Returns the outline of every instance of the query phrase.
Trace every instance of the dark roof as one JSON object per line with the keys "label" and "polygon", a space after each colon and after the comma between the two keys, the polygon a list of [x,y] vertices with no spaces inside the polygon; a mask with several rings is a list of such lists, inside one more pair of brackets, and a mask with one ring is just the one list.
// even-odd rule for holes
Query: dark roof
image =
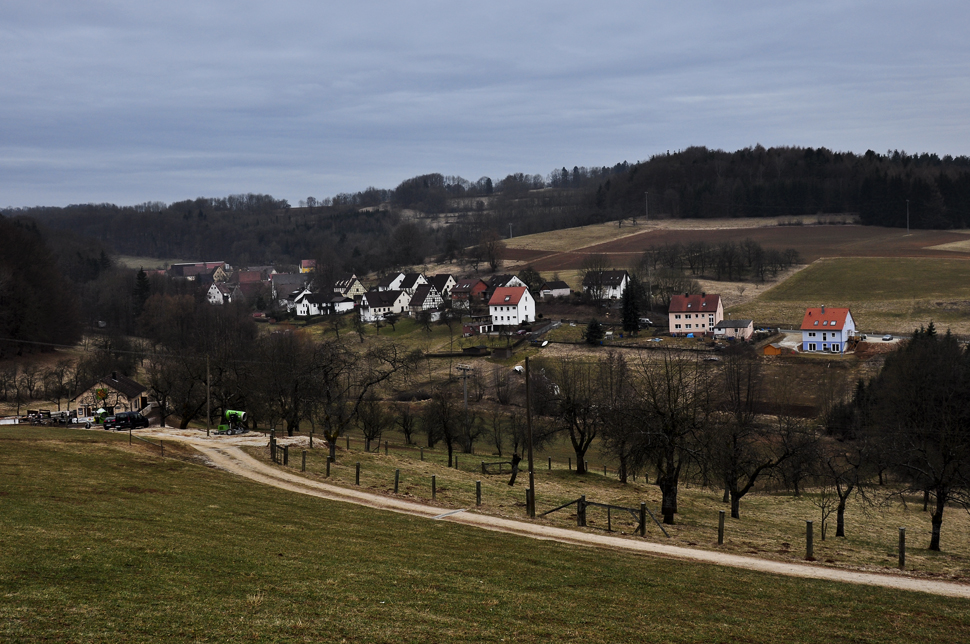
{"label": "dark roof", "polygon": [[454,278],[449,274],[435,274],[430,280],[430,284],[433,285],[439,294],[442,294],[444,291],[448,282],[449,278]]}
{"label": "dark roof", "polygon": [[433,291],[436,295],[440,295],[433,285],[429,284],[422,284],[417,287],[410,302],[412,306],[422,306],[426,305],[426,301]]}
{"label": "dark roof", "polygon": [[466,278],[457,281],[456,286],[452,288],[452,293],[469,293],[474,287],[480,283],[487,289],[487,284],[482,280],[478,278]]}
{"label": "dark roof", "polygon": [[402,273],[398,272],[394,272],[387,275],[381,278],[377,284],[377,287],[386,289],[390,287],[391,282],[397,279]]}
{"label": "dark roof", "polygon": [[490,288],[504,287],[516,276],[509,274],[497,274],[492,276],[491,276],[487,282]]}
{"label": "dark roof", "polygon": [[321,304],[332,304],[350,301],[354,301],[351,299],[335,293],[314,293],[307,295],[304,299],[304,301],[314,304],[320,305]]}
{"label": "dark roof", "polygon": [[569,290],[570,288],[566,282],[560,280],[558,281],[553,281],[547,282],[542,285],[541,290],[556,290],[565,289]]}
{"label": "dark roof", "polygon": [[401,284],[401,289],[408,289],[415,288],[418,284],[418,280],[425,278],[419,273],[409,273],[404,275],[405,276]]}
{"label": "dark roof", "polygon": [[147,390],[145,386],[132,379],[120,374],[113,373],[89,383],[90,384],[80,391],[85,392],[98,385],[103,384],[114,389],[129,398],[135,398]]}
{"label": "dark roof", "polygon": [[628,275],[627,271],[623,270],[617,270],[615,271],[591,271],[584,276],[583,286],[594,286],[619,287]]}
{"label": "dark roof", "polygon": [[384,291],[370,291],[365,294],[369,307],[388,307],[393,306],[395,302],[403,292],[402,290],[388,290]]}

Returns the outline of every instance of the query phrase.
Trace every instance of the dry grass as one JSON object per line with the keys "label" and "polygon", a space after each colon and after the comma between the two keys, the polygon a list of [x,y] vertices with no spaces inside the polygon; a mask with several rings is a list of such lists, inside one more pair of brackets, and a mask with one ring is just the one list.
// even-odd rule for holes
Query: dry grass
{"label": "dry grass", "polygon": [[920,258],[842,258],[821,260],[748,302],[733,307],[726,313],[733,317],[755,318],[757,324],[774,324],[796,328],[801,322],[805,307],[823,304],[850,307],[858,329],[864,332],[907,334],[934,321],[939,328],[950,328],[955,334],[970,335],[970,261]]}
{"label": "dry grass", "polygon": [[[665,526],[671,537],[667,539],[652,521],[648,524],[647,540],[790,562],[804,561],[806,520],[815,523],[815,557],[821,565],[888,572],[897,569],[898,526],[907,527],[907,574],[970,581],[970,515],[955,506],[946,512],[943,530],[943,552],[927,551],[930,533],[930,513],[922,511],[922,502],[908,496],[903,503],[890,486],[870,492],[879,503],[869,505],[856,496],[851,500],[846,514],[847,538],[835,538],[835,514],[828,518],[826,540],[821,539],[820,491],[809,489],[800,496],[762,489],[741,499],[741,520],[727,519],[725,545],[716,545],[718,511],[730,509],[721,501],[721,492],[684,483],[680,492],[676,526]],[[456,453],[460,469],[448,468],[444,449],[424,450],[424,461],[420,460],[418,449],[393,442],[387,456],[384,451],[362,452],[363,441],[355,437],[348,451],[342,438],[336,464],[332,464],[329,483],[354,488],[356,462],[361,462],[361,487],[370,492],[393,495],[394,471],[400,470],[399,496],[448,509],[471,508],[483,513],[520,520],[525,518],[525,491],[529,480],[523,470],[514,488],[508,486],[509,474],[482,475],[479,463],[506,460],[492,455]],[[604,459],[594,448],[587,456],[591,471],[582,477],[568,469],[566,458],[572,453],[564,442],[536,454],[537,507],[539,514],[584,495],[591,501],[635,508],[643,501],[659,519],[660,494],[658,488],[642,480],[620,484],[610,463],[604,476]],[[588,531],[605,530],[609,521],[614,532],[635,538],[635,520],[628,514],[614,510],[609,518],[605,509],[589,508]],[[576,530],[575,505],[535,521],[548,525]],[[325,481],[325,452],[321,449],[309,454],[306,477]],[[267,448],[246,448],[256,458],[270,463]],[[482,481],[483,506],[475,507],[476,481]],[[432,501],[431,476],[436,476],[437,496]],[[291,455],[291,470],[299,470],[299,458]]]}

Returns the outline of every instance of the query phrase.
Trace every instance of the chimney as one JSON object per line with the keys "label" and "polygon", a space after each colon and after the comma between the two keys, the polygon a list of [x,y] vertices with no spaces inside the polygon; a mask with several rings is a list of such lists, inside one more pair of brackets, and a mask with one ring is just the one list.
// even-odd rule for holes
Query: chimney
{"label": "chimney", "polygon": [[117,372],[115,371],[113,371],[111,375],[111,379],[114,381],[117,381]]}
{"label": "chimney", "polygon": [[825,314],[825,305],[822,305],[821,308],[821,313],[824,314]]}

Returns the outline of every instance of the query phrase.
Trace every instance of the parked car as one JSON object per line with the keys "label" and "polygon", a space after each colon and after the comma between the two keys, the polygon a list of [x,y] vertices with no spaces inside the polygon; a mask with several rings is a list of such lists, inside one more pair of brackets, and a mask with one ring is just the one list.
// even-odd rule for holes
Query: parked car
{"label": "parked car", "polygon": [[149,427],[149,420],[138,412],[122,412],[110,417],[106,420],[104,425],[105,429],[111,429],[116,430],[146,428]]}
{"label": "parked car", "polygon": [[882,337],[882,341],[891,341],[894,339],[892,335],[891,334],[887,334]]}

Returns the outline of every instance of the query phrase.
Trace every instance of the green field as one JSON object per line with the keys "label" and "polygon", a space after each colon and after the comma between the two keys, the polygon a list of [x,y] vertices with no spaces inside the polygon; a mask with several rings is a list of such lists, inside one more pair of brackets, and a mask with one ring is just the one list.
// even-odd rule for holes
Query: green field
{"label": "green field", "polygon": [[970,640],[970,612],[967,601],[865,587],[795,579],[539,541],[367,509],[276,490],[204,467],[189,459],[166,459],[127,445],[126,437],[102,432],[14,428],[0,430],[0,534],[4,555],[0,563],[0,639],[5,642],[239,642],[464,642],[468,641],[685,642],[737,641],[780,642],[950,642]]}
{"label": "green field", "polygon": [[730,308],[726,316],[734,318],[753,318],[757,324],[799,325],[806,307],[824,304],[835,307],[849,306],[859,331],[905,333],[933,321],[941,328],[951,328],[955,333],[970,334],[970,261],[960,260],[908,258],[842,258],[820,260],[745,304]]}

